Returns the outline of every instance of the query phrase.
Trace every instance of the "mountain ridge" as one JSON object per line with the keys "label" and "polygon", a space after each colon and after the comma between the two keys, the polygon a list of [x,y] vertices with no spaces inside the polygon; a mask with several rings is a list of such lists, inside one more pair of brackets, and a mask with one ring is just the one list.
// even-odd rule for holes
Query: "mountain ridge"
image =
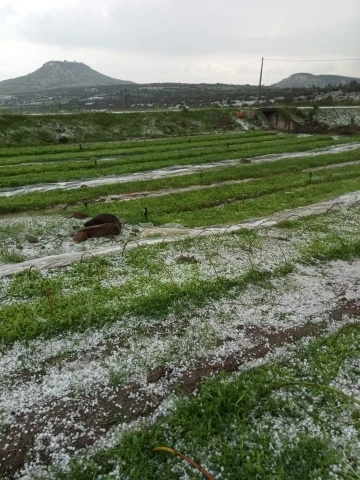
{"label": "mountain ridge", "polygon": [[328,75],[326,74],[316,75],[309,73],[295,73],[277,83],[271,85],[271,87],[280,88],[311,88],[314,86],[318,88],[326,88],[329,84],[332,86],[337,86],[347,84],[354,80],[358,81],[360,84],[360,78],[337,75]]}
{"label": "mountain ridge", "polygon": [[92,87],[108,85],[120,85],[133,84],[134,82],[124,80],[120,80],[104,75],[81,62],[72,62],[66,61],[50,61],[45,63],[40,68],[29,74],[0,82],[0,93],[5,94],[39,92],[43,90],[48,90],[60,88],[79,87]]}

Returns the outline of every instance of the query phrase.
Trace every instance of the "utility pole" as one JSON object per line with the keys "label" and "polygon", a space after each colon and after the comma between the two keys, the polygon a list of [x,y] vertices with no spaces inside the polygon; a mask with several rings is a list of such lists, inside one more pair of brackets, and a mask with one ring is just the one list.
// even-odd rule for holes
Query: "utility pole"
{"label": "utility pole", "polygon": [[262,57],[261,67],[260,76],[258,92],[257,104],[258,108],[259,108],[261,92],[261,88],[262,80],[263,69],[264,57]]}
{"label": "utility pole", "polygon": [[125,100],[126,108],[128,108],[128,89],[125,89]]}

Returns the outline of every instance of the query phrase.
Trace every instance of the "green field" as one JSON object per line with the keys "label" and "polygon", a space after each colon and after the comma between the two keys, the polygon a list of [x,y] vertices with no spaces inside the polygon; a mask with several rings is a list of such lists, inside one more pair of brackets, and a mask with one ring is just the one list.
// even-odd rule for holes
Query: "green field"
{"label": "green field", "polygon": [[[98,178],[110,175],[118,175],[138,172],[180,165],[196,165],[216,161],[241,158],[250,158],[275,153],[284,153],[299,152],[346,143],[354,142],[354,138],[348,139],[334,140],[330,137],[322,136],[309,139],[280,136],[264,141],[261,137],[247,139],[245,135],[241,135],[240,139],[234,138],[230,144],[228,139],[222,141],[221,136],[205,147],[198,148],[197,146],[173,150],[175,145],[170,145],[168,150],[161,146],[161,153],[147,153],[147,147],[143,149],[146,153],[140,153],[141,149],[135,154],[120,149],[108,151],[97,151],[95,158],[93,152],[88,153],[91,159],[86,161],[81,159],[72,162],[64,161],[64,157],[78,154],[39,155],[35,165],[32,165],[34,157],[10,157],[2,161],[4,167],[1,173],[0,188],[13,187],[51,182]],[[13,165],[14,161],[21,161],[21,165]],[[111,152],[111,159],[104,157]],[[179,148],[180,143],[175,147]]]}
{"label": "green field", "polygon": [[[16,145],[10,134],[0,148],[0,451],[0,478],[83,480],[97,479],[170,480],[209,478],[279,480],[360,479],[359,299],[360,271],[360,150],[359,137],[303,136],[267,131],[252,131],[196,135],[197,114],[183,113],[186,130],[193,121],[194,132],[175,138],[117,141],[99,142],[99,132],[114,129],[116,119],[100,115],[91,119],[100,129],[79,148],[78,144],[44,146],[41,122],[33,142],[26,136]],[[121,235],[76,242],[72,238],[83,222],[71,217],[74,210],[90,217],[99,213],[115,213],[122,222]],[[87,119],[77,115],[66,122],[83,133]],[[36,119],[13,118],[13,124],[34,128]],[[215,109],[206,115],[209,127],[220,115]],[[142,130],[133,117],[126,128]],[[331,147],[344,146],[333,154]],[[95,187],[88,180],[103,182]],[[160,446],[176,450],[155,450]]]}

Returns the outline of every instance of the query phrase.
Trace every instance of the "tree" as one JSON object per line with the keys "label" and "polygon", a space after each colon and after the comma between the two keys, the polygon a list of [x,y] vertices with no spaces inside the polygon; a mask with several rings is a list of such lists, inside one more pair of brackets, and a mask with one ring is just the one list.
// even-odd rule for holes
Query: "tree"
{"label": "tree", "polygon": [[348,91],[360,91],[360,84],[357,80],[353,80],[349,82],[348,87]]}

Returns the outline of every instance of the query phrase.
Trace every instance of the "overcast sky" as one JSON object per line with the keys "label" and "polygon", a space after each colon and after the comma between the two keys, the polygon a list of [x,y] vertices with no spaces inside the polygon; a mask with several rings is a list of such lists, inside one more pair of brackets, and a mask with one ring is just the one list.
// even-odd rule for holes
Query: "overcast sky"
{"label": "overcast sky", "polygon": [[[200,81],[251,84],[257,83],[261,58],[291,60],[287,62],[265,60],[263,82],[265,86],[297,72],[340,74],[360,77],[360,61],[332,62],[305,62],[292,60],[360,58],[360,0],[152,0],[0,0],[0,80],[24,75],[33,71],[49,60],[74,60],[86,63],[94,69],[112,77],[140,82],[196,82]],[[210,76],[256,61],[259,62],[215,77]]]}

